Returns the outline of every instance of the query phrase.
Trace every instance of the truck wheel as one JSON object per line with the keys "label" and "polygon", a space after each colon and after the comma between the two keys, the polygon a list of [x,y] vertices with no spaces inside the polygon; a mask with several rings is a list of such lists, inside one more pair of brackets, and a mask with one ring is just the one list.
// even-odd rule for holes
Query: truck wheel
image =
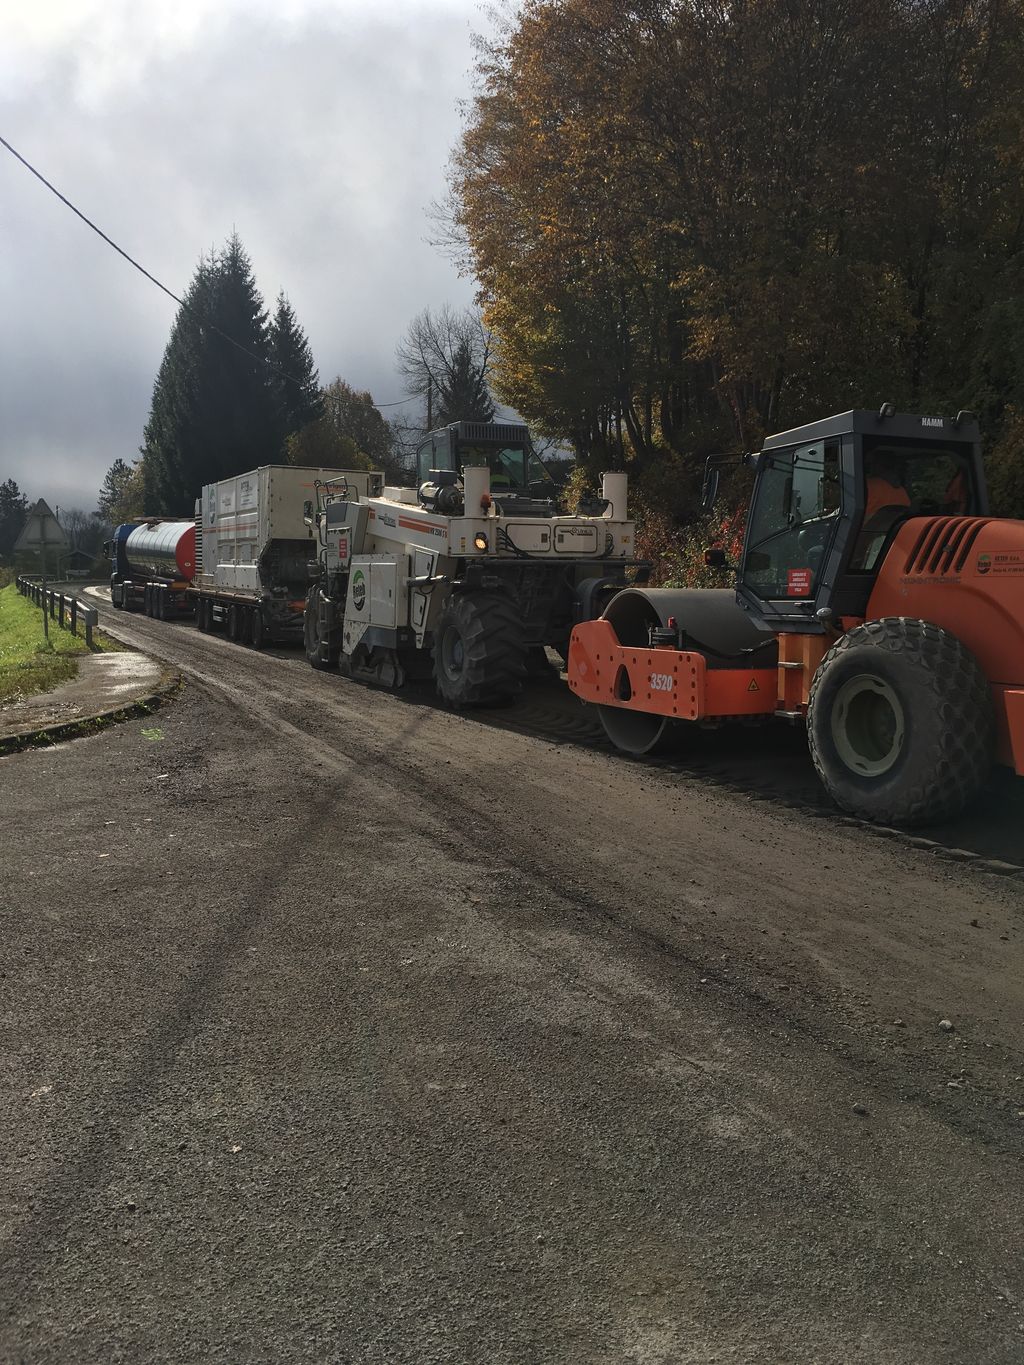
{"label": "truck wheel", "polygon": [[932,624],[914,618],[890,617],[865,623],[844,635],[826,654],[814,677],[809,696],[807,723],[810,752],[820,778],[839,806],[857,816],[884,823],[910,825],[950,818],[960,812],[981,790],[994,760],[995,726],[990,687],[976,659],[956,637]]}
{"label": "truck wheel", "polygon": [[233,642],[237,643],[241,640],[242,628],[242,610],[236,602],[229,606],[227,614],[227,636]]}
{"label": "truck wheel", "polygon": [[143,593],[143,614],[148,617],[152,615],[152,595],[150,585],[145,585]]}
{"label": "truck wheel", "polygon": [[526,647],[522,622],[512,600],[499,593],[461,593],[452,597],[441,611],[432,646],[435,684],[438,694],[453,707],[501,703],[520,694],[526,672]]}
{"label": "truck wheel", "polygon": [[320,670],[332,669],[337,666],[340,653],[340,630],[336,629],[328,635],[327,649],[321,650],[319,605],[319,587],[312,587],[307,595],[304,617],[304,644],[307,660],[313,668]]}
{"label": "truck wheel", "polygon": [[258,651],[262,649],[266,641],[266,630],[262,607],[254,607],[251,612],[249,641],[252,647]]}

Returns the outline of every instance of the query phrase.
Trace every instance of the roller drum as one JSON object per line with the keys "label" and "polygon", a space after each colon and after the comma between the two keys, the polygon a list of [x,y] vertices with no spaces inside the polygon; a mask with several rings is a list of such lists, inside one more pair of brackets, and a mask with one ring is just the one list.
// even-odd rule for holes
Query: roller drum
{"label": "roller drum", "polygon": [[[751,622],[731,589],[661,589],[628,588],[614,595],[602,616],[611,623],[620,644],[626,648],[649,649],[651,628],[665,628],[672,618],[688,639],[684,646],[704,653],[708,669],[738,667],[740,655],[752,667],[773,667],[777,661],[778,647],[774,637],[768,637]],[[664,748],[674,723],[670,718],[625,706],[621,707],[601,705],[597,708],[608,738],[621,751],[639,756],[653,754]]]}
{"label": "roller drum", "polygon": [[[648,648],[650,627],[666,627],[672,617],[698,651],[707,653],[708,667],[737,666],[738,657],[750,649],[765,654],[765,661],[758,660],[756,667],[772,667],[777,660],[777,641],[758,628],[739,604],[732,589],[627,588],[616,594],[609,603],[603,615],[612,625],[620,644],[628,648]],[[753,664],[754,660],[748,656],[744,661]]]}

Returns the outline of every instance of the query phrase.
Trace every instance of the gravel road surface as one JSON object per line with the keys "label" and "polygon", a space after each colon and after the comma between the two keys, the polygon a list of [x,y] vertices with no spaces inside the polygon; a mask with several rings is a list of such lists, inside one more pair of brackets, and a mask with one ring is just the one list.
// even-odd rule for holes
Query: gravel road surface
{"label": "gravel road surface", "polygon": [[253,654],[189,626],[114,616],[127,638],[183,670],[182,694],[154,716],[53,748],[0,758],[5,825],[0,891],[0,1360],[11,1361],[590,1363],[819,1362],[991,1365],[1024,1361],[1024,886],[909,845],[591,749],[518,732],[493,715],[469,719],[311,671],[298,653]]}

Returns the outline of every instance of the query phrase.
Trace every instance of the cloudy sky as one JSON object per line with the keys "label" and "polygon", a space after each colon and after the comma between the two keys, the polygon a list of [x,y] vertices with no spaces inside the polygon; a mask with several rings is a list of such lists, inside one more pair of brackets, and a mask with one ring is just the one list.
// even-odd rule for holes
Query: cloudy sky
{"label": "cloudy sky", "polygon": [[[323,382],[339,375],[386,404],[404,396],[394,370],[394,349],[412,317],[424,308],[470,303],[473,287],[429,241],[427,207],[444,193],[446,160],[460,129],[459,102],[471,92],[472,34],[489,31],[488,15],[477,0],[142,0],[0,0],[0,134],[91,219],[175,293],[182,294],[202,253],[237,229],[268,304],[284,288],[310,340]],[[30,497],[92,509],[104,473],[116,457],[134,458],[176,305],[114,253],[0,146],[0,480],[13,477]]]}

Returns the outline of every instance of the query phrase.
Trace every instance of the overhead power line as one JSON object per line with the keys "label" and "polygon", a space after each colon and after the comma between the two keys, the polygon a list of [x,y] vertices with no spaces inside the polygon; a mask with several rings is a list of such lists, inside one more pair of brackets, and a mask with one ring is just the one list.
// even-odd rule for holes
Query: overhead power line
{"label": "overhead power line", "polygon": [[[111,238],[62,193],[0,134],[0,144],[5,148],[54,195],[106,243],[151,282],[181,307],[242,353],[272,370],[283,378],[300,385],[302,381],[284,371],[272,361],[255,353],[203,316],[200,312],[178,296],[145,268]],[[402,406],[410,400],[402,400],[398,402],[372,405],[378,409]]]}

